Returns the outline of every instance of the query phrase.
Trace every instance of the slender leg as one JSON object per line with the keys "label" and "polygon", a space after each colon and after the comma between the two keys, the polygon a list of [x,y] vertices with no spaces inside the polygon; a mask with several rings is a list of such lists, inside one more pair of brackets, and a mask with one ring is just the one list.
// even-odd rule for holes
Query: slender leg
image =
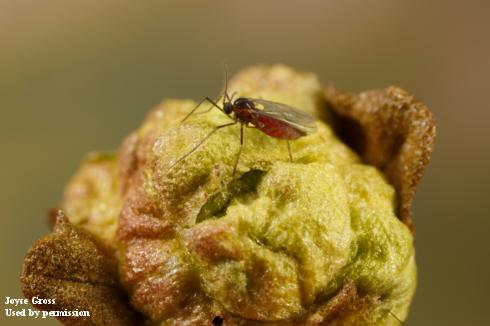
{"label": "slender leg", "polygon": [[224,113],[223,109],[214,101],[208,97],[205,97],[190,111],[180,123],[182,123],[188,119],[205,101],[207,101],[213,105],[207,110],[199,113],[198,114],[209,112],[211,109],[216,108],[223,112]]}
{"label": "slender leg", "polygon": [[394,314],[390,311],[389,310],[389,314],[394,318],[401,324],[399,325],[404,325],[404,323]]}
{"label": "slender leg", "polygon": [[293,162],[293,159],[291,149],[290,142],[288,139],[287,142],[288,150],[289,154],[290,162]]}
{"label": "slender leg", "polygon": [[230,126],[234,125],[238,122],[235,121],[233,122],[217,126],[196,145],[188,152],[176,161],[169,167],[168,171],[170,171],[176,164],[180,162],[186,158],[190,155],[198,148],[212,135],[217,131],[220,129]]}
{"label": "slender leg", "polygon": [[234,176],[236,171],[237,167],[239,161],[243,146],[243,124],[241,124],[240,127],[240,145],[236,160],[233,171],[232,176]]}

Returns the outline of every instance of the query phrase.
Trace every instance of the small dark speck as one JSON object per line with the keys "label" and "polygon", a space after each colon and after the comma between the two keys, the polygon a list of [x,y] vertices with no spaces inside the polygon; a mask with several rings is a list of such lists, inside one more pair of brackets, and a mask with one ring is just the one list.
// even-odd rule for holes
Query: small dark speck
{"label": "small dark speck", "polygon": [[224,319],[219,316],[215,316],[212,321],[212,324],[218,326],[224,325],[223,324]]}

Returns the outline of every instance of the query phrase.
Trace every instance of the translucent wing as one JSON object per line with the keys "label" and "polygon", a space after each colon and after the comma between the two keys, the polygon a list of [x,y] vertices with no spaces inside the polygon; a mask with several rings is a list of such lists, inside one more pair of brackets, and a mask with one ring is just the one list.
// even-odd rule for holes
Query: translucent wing
{"label": "translucent wing", "polygon": [[263,115],[288,123],[293,127],[297,129],[306,133],[313,133],[317,131],[317,128],[315,122],[315,118],[288,105],[276,102],[260,99],[249,99],[254,102],[260,111],[257,113]]}

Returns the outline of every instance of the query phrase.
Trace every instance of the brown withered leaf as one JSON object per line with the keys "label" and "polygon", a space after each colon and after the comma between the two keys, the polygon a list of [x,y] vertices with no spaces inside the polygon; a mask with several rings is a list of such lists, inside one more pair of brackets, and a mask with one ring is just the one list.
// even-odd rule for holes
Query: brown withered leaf
{"label": "brown withered leaf", "polygon": [[326,100],[333,112],[332,117],[338,135],[360,155],[365,163],[375,166],[383,171],[388,180],[396,188],[398,200],[397,215],[413,232],[414,229],[411,208],[416,187],[421,178],[429,160],[434,147],[436,132],[436,125],[434,117],[427,107],[417,99],[400,88],[390,87],[384,89],[368,91],[356,94],[341,91],[328,84],[324,92]]}
{"label": "brown withered leaf", "polygon": [[22,291],[27,298],[37,297],[56,300],[54,304],[34,305],[39,309],[47,311],[89,311],[91,317],[57,317],[64,325],[134,325],[138,323],[137,317],[127,303],[110,266],[107,259],[88,234],[69,223],[60,210],[57,215],[55,227],[53,232],[36,243],[28,252],[25,259],[21,279]]}

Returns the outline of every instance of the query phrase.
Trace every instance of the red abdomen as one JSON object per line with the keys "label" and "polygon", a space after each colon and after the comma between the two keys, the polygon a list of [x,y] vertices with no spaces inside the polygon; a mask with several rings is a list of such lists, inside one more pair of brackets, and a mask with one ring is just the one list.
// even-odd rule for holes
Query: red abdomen
{"label": "red abdomen", "polygon": [[257,128],[269,136],[281,139],[290,140],[294,140],[298,138],[306,135],[306,133],[295,128],[291,125],[286,122],[280,120],[265,116],[261,115],[254,115],[250,122]]}

